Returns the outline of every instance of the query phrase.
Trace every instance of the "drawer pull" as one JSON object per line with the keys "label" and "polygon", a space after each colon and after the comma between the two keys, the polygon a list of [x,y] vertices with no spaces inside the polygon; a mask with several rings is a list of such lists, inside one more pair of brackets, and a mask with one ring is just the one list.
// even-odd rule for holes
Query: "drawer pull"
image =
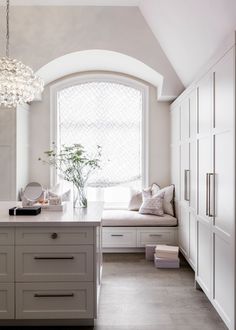
{"label": "drawer pull", "polygon": [[111,234],[112,237],[123,237],[125,235],[121,234]]}
{"label": "drawer pull", "polygon": [[73,256],[63,257],[43,257],[37,256],[33,258],[36,260],[73,260],[74,258]]}
{"label": "drawer pull", "polygon": [[162,237],[164,235],[160,234],[149,234],[150,237]]}
{"label": "drawer pull", "polygon": [[74,294],[73,293],[69,293],[67,294],[34,294],[34,297],[37,298],[43,298],[58,297],[74,297]]}
{"label": "drawer pull", "polygon": [[58,234],[56,233],[52,233],[51,236],[52,239],[57,239],[58,238]]}

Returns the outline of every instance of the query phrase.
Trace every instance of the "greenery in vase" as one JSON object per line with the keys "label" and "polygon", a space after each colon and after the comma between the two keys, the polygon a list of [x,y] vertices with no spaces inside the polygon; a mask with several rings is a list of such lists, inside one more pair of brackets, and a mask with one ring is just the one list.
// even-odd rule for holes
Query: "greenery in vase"
{"label": "greenery in vase", "polygon": [[89,156],[81,144],[74,144],[70,146],[63,145],[59,151],[57,147],[53,142],[53,149],[44,152],[48,158],[46,160],[38,159],[45,163],[56,168],[66,181],[72,182],[77,189],[82,199],[82,206],[87,207],[87,200],[85,192],[84,194],[84,189],[91,173],[100,167],[101,153],[101,146],[98,145],[94,157]]}

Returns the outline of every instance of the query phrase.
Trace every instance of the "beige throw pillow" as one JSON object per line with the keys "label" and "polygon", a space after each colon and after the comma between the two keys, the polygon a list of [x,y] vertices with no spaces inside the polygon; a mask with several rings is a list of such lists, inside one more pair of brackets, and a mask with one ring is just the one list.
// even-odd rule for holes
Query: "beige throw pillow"
{"label": "beige throw pillow", "polygon": [[160,187],[155,183],[151,185],[153,186],[147,188],[143,190],[143,195],[141,191],[132,191],[131,194],[131,198],[128,206],[128,210],[133,211],[138,211],[142,205],[143,199],[149,198],[153,195],[157,194],[160,189]]}
{"label": "beige throw pillow", "polygon": [[142,214],[150,214],[159,216],[163,216],[164,215],[163,204],[163,199],[164,195],[162,194],[158,194],[147,198],[143,198],[143,202],[139,210],[139,213]]}
{"label": "beige throw pillow", "polygon": [[139,210],[142,203],[142,192],[138,191],[133,191],[131,197],[128,207],[128,210],[133,211],[137,211]]}
{"label": "beige throw pillow", "polygon": [[165,215],[166,214],[170,214],[168,215],[174,216],[174,202],[173,204],[174,196],[174,185],[170,185],[170,186],[165,187],[157,192],[156,196],[160,196],[164,194],[163,207]]}

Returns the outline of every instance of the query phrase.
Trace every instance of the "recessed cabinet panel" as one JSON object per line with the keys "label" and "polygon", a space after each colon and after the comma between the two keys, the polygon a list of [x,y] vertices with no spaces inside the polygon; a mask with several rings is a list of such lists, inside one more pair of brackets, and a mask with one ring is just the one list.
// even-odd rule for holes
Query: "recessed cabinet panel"
{"label": "recessed cabinet panel", "polygon": [[1,283],[0,286],[0,319],[14,319],[14,285],[12,282],[11,284],[7,283]]}
{"label": "recessed cabinet panel", "polygon": [[181,104],[181,126],[180,124],[181,130],[181,141],[184,141],[189,138],[190,134],[190,130],[189,115],[190,106],[189,99],[187,96],[186,100],[185,98]]}
{"label": "recessed cabinet panel", "polygon": [[180,109],[181,108],[177,107],[172,110],[174,111],[171,111],[171,143],[174,144],[179,142],[180,138]]}
{"label": "recessed cabinet panel", "polygon": [[213,298],[216,305],[217,309],[224,320],[229,327],[230,322],[233,318],[234,304],[234,292],[233,288],[234,278],[234,266],[232,260],[232,248],[230,244],[226,241],[222,239],[219,235],[214,235],[214,259],[214,275]]}
{"label": "recessed cabinet panel", "polygon": [[180,199],[180,149],[179,145],[177,146],[172,146],[171,149],[171,183],[175,185],[175,199],[178,200]]}
{"label": "recessed cabinet panel", "polygon": [[208,177],[207,175],[213,171],[212,164],[212,138],[211,136],[207,136],[198,140],[198,212],[199,216],[200,216],[204,218],[208,218],[209,210],[209,182]]}
{"label": "recessed cabinet panel", "polygon": [[16,244],[19,245],[74,245],[89,244],[93,244],[93,228],[81,227],[37,227],[39,228],[31,227],[27,227],[25,228],[20,228],[16,230]]}
{"label": "recessed cabinet panel", "polygon": [[215,128],[218,130],[228,130],[228,129],[232,130],[234,126],[234,99],[235,95],[234,76],[235,74],[233,69],[234,67],[235,56],[233,48],[218,62],[214,69],[215,79]]}
{"label": "recessed cabinet panel", "polygon": [[89,282],[80,283],[78,282],[72,282],[70,283],[28,283],[16,284],[16,317],[19,319],[69,319],[92,318],[94,317],[93,304],[93,283]]}
{"label": "recessed cabinet panel", "polygon": [[212,121],[213,113],[212,109],[213,99],[213,82],[212,73],[210,72],[201,80],[198,86],[198,133],[201,134],[209,134],[209,133],[212,128]]}
{"label": "recessed cabinet panel", "polygon": [[190,138],[192,139],[196,137],[197,131],[197,104],[196,91],[195,89],[190,93],[189,97],[190,111],[189,113],[190,117]]}
{"label": "recessed cabinet panel", "polygon": [[196,141],[194,141],[190,143],[190,202],[189,204],[191,208],[195,211],[197,206],[197,167],[196,169],[197,161],[197,145]]}
{"label": "recessed cabinet panel", "polygon": [[212,246],[212,241],[211,230],[210,226],[202,221],[198,221],[197,224],[197,276],[200,283],[206,294],[210,299],[211,295],[211,286],[212,266],[212,260],[211,256]]}
{"label": "recessed cabinet panel", "polygon": [[179,222],[179,245],[181,249],[183,254],[188,258],[189,250],[189,209],[181,205],[180,217]]}
{"label": "recessed cabinet panel", "polygon": [[35,281],[93,281],[93,245],[83,245],[81,246],[18,246],[16,250],[16,280],[19,282],[26,281],[30,282]]}
{"label": "recessed cabinet panel", "polygon": [[190,173],[189,154],[189,143],[185,143],[181,145],[181,201],[183,201],[187,204],[189,204],[190,196]]}
{"label": "recessed cabinet panel", "polygon": [[233,185],[234,177],[233,175],[234,171],[234,147],[233,132],[222,132],[215,135],[215,199],[215,226],[230,236],[234,235],[233,234],[234,219],[234,183]]}
{"label": "recessed cabinet panel", "polygon": [[195,269],[196,257],[196,219],[194,215],[190,212],[189,225],[189,258],[190,262]]}
{"label": "recessed cabinet panel", "polygon": [[0,282],[14,282],[14,246],[1,246],[0,249]]}

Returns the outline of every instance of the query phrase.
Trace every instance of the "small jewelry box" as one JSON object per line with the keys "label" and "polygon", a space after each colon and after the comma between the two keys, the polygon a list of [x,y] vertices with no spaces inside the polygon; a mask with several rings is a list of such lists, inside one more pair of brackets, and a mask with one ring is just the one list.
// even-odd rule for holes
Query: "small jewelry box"
{"label": "small jewelry box", "polygon": [[18,215],[16,216],[21,215],[30,215],[28,216],[35,215],[39,215],[37,214],[41,213],[41,206],[37,206],[35,207],[30,207],[26,208],[28,207],[22,208],[18,207],[14,207],[10,209],[9,210],[9,215],[13,216]]}

